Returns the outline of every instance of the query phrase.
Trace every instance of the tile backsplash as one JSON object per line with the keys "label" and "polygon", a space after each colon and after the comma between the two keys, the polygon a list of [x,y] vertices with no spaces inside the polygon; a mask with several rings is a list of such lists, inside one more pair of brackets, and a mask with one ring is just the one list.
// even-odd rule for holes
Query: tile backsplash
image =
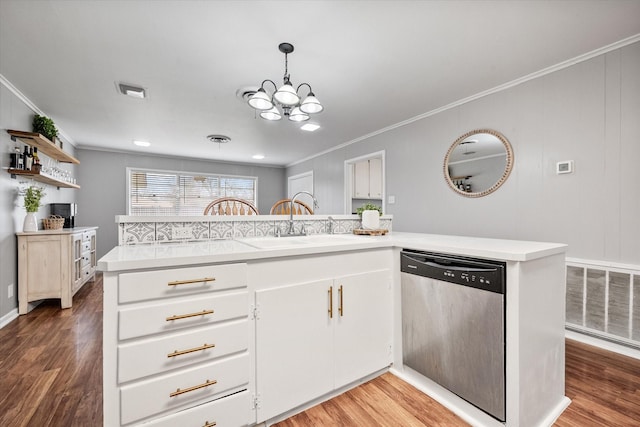
{"label": "tile backsplash", "polygon": [[[116,221],[118,225],[119,245],[129,245],[179,242],[275,236],[279,233],[284,234],[288,232],[289,222],[281,216],[264,215],[244,217],[236,216],[171,217],[143,217],[117,216]],[[322,215],[315,215],[303,218],[299,216],[294,218],[294,233],[325,234],[329,232],[329,223],[332,223],[333,233],[339,234],[352,233],[354,229],[361,228],[361,219],[356,215],[336,215],[331,217]],[[383,215],[380,221],[380,227],[391,231],[392,221],[392,215]]]}

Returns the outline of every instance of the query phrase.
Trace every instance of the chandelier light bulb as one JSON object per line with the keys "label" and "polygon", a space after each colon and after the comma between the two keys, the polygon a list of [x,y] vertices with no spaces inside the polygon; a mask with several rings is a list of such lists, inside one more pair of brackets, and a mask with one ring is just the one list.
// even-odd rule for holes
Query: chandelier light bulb
{"label": "chandelier light bulb", "polygon": [[300,107],[296,107],[291,110],[291,111],[289,115],[289,120],[291,121],[298,122],[305,121],[309,119],[309,115],[303,112]]}
{"label": "chandelier light bulb", "polygon": [[274,97],[280,104],[290,106],[298,104],[300,99],[295,90],[292,86],[288,79],[278,90],[274,95]]}
{"label": "chandelier light bulb", "polygon": [[269,110],[261,111],[260,115],[263,119],[271,121],[275,121],[280,120],[282,116],[280,112],[275,106]]}
{"label": "chandelier light bulb", "polygon": [[262,87],[257,92],[250,97],[248,101],[249,105],[255,109],[260,110],[269,110],[274,107],[274,105],[269,96]]}
{"label": "chandelier light bulb", "polygon": [[314,92],[310,92],[300,105],[300,109],[305,113],[310,114],[318,113],[322,111],[323,107],[313,93]]}

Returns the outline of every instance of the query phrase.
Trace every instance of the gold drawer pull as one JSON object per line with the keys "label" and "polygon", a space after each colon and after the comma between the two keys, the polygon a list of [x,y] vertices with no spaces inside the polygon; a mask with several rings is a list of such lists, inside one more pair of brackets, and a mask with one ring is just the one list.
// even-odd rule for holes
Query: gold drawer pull
{"label": "gold drawer pull", "polygon": [[344,286],[340,285],[339,290],[339,313],[342,318],[343,315],[343,287]]}
{"label": "gold drawer pull", "polygon": [[206,278],[198,279],[184,280],[180,281],[176,281],[168,282],[168,286],[174,286],[188,284],[198,283],[203,282],[203,283],[215,281],[217,279],[213,278],[205,277]]}
{"label": "gold drawer pull", "polygon": [[201,384],[184,389],[181,390],[179,387],[175,392],[170,393],[169,397],[174,397],[179,395],[193,391],[213,385],[217,384],[217,380],[209,381],[211,380],[206,380],[206,382]]}
{"label": "gold drawer pull", "polygon": [[174,352],[167,355],[169,358],[178,356],[191,353],[194,352],[201,351],[215,347],[215,344],[206,344],[205,342],[205,344],[199,347],[194,348],[180,351],[176,350]]}
{"label": "gold drawer pull", "polygon": [[329,297],[329,307],[328,312],[331,319],[333,316],[333,305],[332,301],[333,301],[332,293],[332,289],[333,287],[331,286],[328,291]]}
{"label": "gold drawer pull", "polygon": [[213,427],[217,425],[217,423],[215,421],[210,423],[207,421],[205,421],[205,424],[201,427]]}
{"label": "gold drawer pull", "polygon": [[166,318],[166,321],[170,321],[188,318],[200,316],[209,315],[214,313],[214,310],[203,310],[200,312],[193,313],[178,315],[174,315]]}

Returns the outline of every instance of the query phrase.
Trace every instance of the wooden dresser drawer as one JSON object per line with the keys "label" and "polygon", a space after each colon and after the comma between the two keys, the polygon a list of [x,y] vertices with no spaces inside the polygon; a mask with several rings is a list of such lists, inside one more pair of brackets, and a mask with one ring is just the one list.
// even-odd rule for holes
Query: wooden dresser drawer
{"label": "wooden dresser drawer", "polygon": [[95,230],[90,230],[92,231],[86,231],[82,233],[82,241],[85,242],[90,242],[91,238],[91,236],[95,234],[96,233]]}
{"label": "wooden dresser drawer", "polygon": [[178,296],[229,289],[247,287],[247,274],[246,263],[220,265],[158,270],[143,272],[123,273],[119,275],[118,290],[118,303],[124,303],[156,299],[178,297]]}
{"label": "wooden dresser drawer", "polygon": [[118,379],[120,383],[137,379],[175,369],[181,368],[198,363],[202,363],[245,350],[248,346],[248,319],[222,323],[208,328],[200,328],[176,334],[165,335],[149,340],[139,340],[118,346]]}
{"label": "wooden dresser drawer", "polygon": [[166,411],[175,411],[185,408],[190,404],[199,404],[246,388],[249,380],[249,354],[245,352],[212,363],[191,368],[182,369],[172,373],[148,380],[141,381],[121,387],[120,393],[121,418],[120,423],[124,425]]}
{"label": "wooden dresser drawer", "polygon": [[189,427],[201,427],[205,426],[228,427],[244,427],[250,424],[249,419],[251,401],[249,391],[243,391],[238,393],[192,408],[164,418],[160,420],[147,423],[144,427],[174,427],[178,426]]}
{"label": "wooden dresser drawer", "polygon": [[149,335],[174,331],[186,328],[204,326],[231,319],[244,317],[248,316],[248,293],[245,289],[237,292],[218,294],[214,293],[171,302],[161,301],[151,304],[122,308],[118,313],[118,339],[122,340]]}

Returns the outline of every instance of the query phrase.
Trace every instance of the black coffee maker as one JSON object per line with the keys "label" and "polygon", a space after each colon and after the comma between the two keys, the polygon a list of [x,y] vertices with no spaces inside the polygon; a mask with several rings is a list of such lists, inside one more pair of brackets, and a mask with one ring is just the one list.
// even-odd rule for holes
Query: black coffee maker
{"label": "black coffee maker", "polygon": [[74,203],[52,203],[50,205],[51,215],[57,215],[63,217],[65,221],[64,224],[64,228],[75,228],[75,217],[77,213],[77,205]]}

